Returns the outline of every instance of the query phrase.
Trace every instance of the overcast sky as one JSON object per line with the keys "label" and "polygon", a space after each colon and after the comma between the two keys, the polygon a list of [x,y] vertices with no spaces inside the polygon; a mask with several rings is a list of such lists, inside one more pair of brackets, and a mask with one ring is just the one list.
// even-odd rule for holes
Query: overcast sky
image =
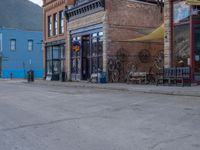
{"label": "overcast sky", "polygon": [[42,0],[29,0],[31,1],[41,6],[42,6]]}

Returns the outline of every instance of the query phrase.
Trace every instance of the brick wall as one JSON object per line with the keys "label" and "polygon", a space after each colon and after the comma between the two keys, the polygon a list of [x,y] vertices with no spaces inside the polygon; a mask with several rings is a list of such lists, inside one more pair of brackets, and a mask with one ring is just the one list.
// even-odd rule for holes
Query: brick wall
{"label": "brick wall", "polygon": [[[149,33],[159,26],[163,21],[163,15],[160,11],[160,8],[156,5],[149,5],[138,3],[131,2],[130,4],[127,0],[110,0],[112,1],[107,0],[107,5],[108,13],[107,26],[108,32],[107,39],[107,47],[106,52],[108,57],[115,55],[117,51],[121,48],[125,49],[128,56],[127,58],[128,63],[137,62],[138,70],[143,71],[148,71],[153,64],[154,58],[158,52],[158,51],[163,50],[163,41],[159,41],[159,43],[152,43],[148,42],[144,43],[134,42],[121,42],[125,40],[131,39],[145,35]],[[138,53],[143,49],[148,49],[151,53],[151,57],[149,63],[141,63],[138,59]]]}
{"label": "brick wall", "polygon": [[[43,18],[44,18],[43,22],[43,26],[44,32],[43,39],[44,43],[48,43],[49,42],[61,40],[65,39],[65,41],[67,37],[66,30],[67,26],[66,22],[66,18],[65,17],[64,24],[64,34],[59,34],[54,36],[48,37],[48,21],[47,17],[51,15],[53,19],[53,15],[53,14],[58,13],[59,13],[59,11],[65,10],[65,6],[68,4],[67,1],[68,0],[43,0]],[[43,49],[43,58],[44,70],[44,74],[46,71],[46,49],[44,44]],[[52,30],[53,28],[53,20],[52,21]],[[59,30],[59,24],[58,26],[58,32]],[[59,21],[59,16],[58,19]]]}
{"label": "brick wall", "polygon": [[[54,36],[48,37],[48,21],[47,19],[49,15],[53,16],[53,14],[57,13],[62,10],[65,10],[65,6],[67,5],[67,0],[56,0],[51,1],[51,3],[47,3],[45,4],[44,2],[44,9],[43,9],[45,21],[44,19],[44,41],[46,42],[50,42],[63,39],[66,39],[66,27],[67,29],[66,22],[66,18],[64,22],[65,22],[65,27],[64,34],[59,34]],[[59,31],[59,26],[58,29]],[[52,22],[53,24],[53,21]],[[52,27],[53,29],[53,26]]]}
{"label": "brick wall", "polygon": [[[120,48],[124,48],[128,56],[128,62],[135,62],[137,58],[137,63],[139,70],[144,71],[148,71],[153,64],[154,60],[154,56],[159,52],[157,51],[163,50],[163,41],[159,41],[159,43],[152,43],[124,42],[121,41],[131,39],[142,36],[149,33],[159,26],[163,21],[163,14],[160,13],[160,8],[156,5],[149,5],[138,3],[130,3],[126,0],[105,0],[106,6],[106,11],[99,12],[91,15],[85,16],[85,17],[68,22],[67,29],[67,42],[68,40],[67,47],[67,67],[68,77],[70,77],[70,42],[70,31],[76,29],[100,23],[104,24],[103,25],[104,36],[103,51],[103,65],[104,71],[107,71],[107,64],[108,58],[114,56]],[[148,49],[151,53],[150,63],[143,63],[139,62],[138,57],[138,53],[143,49]]]}

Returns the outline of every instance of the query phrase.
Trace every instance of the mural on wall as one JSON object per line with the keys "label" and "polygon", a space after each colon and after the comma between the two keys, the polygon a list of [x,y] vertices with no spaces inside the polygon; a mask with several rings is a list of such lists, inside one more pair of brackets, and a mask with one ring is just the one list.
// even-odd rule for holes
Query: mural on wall
{"label": "mural on wall", "polygon": [[139,60],[143,63],[148,63],[150,61],[151,57],[150,51],[146,49],[144,49],[140,50],[140,52],[138,54]]}
{"label": "mural on wall", "polygon": [[159,50],[161,51],[158,51],[155,57],[154,62],[154,66],[157,68],[155,69],[159,69],[158,70],[163,68],[164,66],[164,50]]}
{"label": "mural on wall", "polygon": [[110,82],[127,82],[128,84],[129,79],[132,78],[135,73],[144,73],[148,74],[148,82],[151,83],[155,82],[155,80],[154,75],[160,70],[158,69],[162,69],[164,64],[164,52],[162,48],[162,50],[158,50],[154,49],[155,53],[154,55],[147,49],[143,49],[139,50],[139,52],[134,55],[132,55],[125,50],[124,48],[120,48],[116,53],[114,56],[110,56],[108,60],[107,66],[108,68],[108,77]]}

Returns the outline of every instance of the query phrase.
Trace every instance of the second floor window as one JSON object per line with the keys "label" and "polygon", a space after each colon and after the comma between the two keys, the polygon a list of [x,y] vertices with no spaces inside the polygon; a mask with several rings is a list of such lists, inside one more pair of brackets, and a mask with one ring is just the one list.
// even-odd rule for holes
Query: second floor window
{"label": "second floor window", "polygon": [[57,13],[53,15],[54,23],[54,35],[57,35],[58,33],[58,17]]}
{"label": "second floor window", "polygon": [[16,39],[11,39],[10,42],[10,50],[12,51],[16,51]]}
{"label": "second floor window", "polygon": [[52,17],[50,16],[48,16],[48,37],[52,36]]}
{"label": "second floor window", "polygon": [[60,11],[59,14],[59,34],[63,34],[64,32],[64,11]]}
{"label": "second floor window", "polygon": [[28,40],[28,51],[33,51],[33,40]]}

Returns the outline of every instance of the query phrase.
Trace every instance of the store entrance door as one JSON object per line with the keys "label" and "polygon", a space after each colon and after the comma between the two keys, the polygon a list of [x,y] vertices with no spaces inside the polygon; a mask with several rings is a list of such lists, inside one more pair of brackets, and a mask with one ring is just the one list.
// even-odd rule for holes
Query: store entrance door
{"label": "store entrance door", "polygon": [[82,80],[86,80],[90,78],[90,35],[86,35],[82,37]]}
{"label": "store entrance door", "polygon": [[198,82],[200,82],[200,24],[195,24],[194,27],[194,56],[193,60],[194,58],[194,64],[193,62],[194,66],[194,80]]}

